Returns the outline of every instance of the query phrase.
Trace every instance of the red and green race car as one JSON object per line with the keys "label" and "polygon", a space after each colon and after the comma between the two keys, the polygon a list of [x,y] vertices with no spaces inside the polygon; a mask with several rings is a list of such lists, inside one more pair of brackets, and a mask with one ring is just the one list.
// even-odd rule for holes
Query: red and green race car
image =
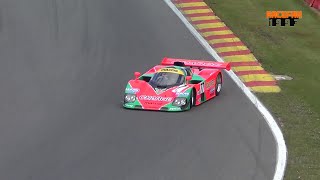
{"label": "red and green race car", "polygon": [[222,89],[223,76],[221,71],[224,69],[228,71],[231,69],[230,63],[224,63],[211,61],[182,59],[164,58],[160,64],[153,67],[143,74],[139,72],[134,73],[136,79],[129,80],[125,89],[123,107],[130,109],[138,109],[164,111],[184,111],[189,110],[193,107],[201,104],[219,95]]}

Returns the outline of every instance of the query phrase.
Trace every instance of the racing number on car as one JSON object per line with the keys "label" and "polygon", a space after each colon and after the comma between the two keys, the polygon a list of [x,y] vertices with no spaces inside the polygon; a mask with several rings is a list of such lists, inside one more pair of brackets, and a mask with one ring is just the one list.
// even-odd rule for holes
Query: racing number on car
{"label": "racing number on car", "polygon": [[199,94],[205,93],[204,92],[204,90],[205,86],[204,88],[204,83],[203,81],[200,85],[200,87]]}

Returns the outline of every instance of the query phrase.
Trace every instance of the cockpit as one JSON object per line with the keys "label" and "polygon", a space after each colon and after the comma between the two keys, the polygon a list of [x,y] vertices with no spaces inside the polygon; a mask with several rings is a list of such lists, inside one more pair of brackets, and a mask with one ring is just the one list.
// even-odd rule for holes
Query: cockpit
{"label": "cockpit", "polygon": [[166,67],[168,68],[163,68],[161,69],[157,72],[154,75],[150,80],[149,82],[151,86],[152,86],[155,88],[170,88],[172,87],[181,85],[185,83],[185,77],[186,77],[185,73],[182,69],[178,69],[173,67]]}

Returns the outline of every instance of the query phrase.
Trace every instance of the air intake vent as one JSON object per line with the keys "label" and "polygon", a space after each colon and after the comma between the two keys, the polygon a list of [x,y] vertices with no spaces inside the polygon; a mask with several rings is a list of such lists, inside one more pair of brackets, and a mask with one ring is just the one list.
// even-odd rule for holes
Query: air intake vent
{"label": "air intake vent", "polygon": [[185,66],[184,62],[182,62],[176,61],[175,63],[174,61],[174,66]]}

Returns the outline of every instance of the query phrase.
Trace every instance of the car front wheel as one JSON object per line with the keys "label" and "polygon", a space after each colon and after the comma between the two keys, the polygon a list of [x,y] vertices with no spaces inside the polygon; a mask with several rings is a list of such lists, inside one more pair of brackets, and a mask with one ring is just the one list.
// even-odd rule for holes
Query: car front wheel
{"label": "car front wheel", "polygon": [[190,110],[195,104],[195,91],[193,90],[192,89],[191,93],[189,106]]}

